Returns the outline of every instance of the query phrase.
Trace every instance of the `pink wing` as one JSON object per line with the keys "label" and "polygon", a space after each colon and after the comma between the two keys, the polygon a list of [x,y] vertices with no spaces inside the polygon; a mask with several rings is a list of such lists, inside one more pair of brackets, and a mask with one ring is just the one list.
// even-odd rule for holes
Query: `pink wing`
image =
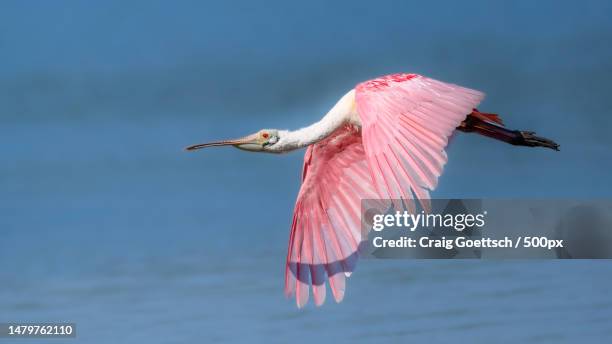
{"label": "pink wing", "polygon": [[330,289],[335,300],[339,302],[344,298],[345,276],[353,271],[357,257],[357,252],[361,239],[360,200],[378,198],[373,187],[359,129],[352,126],[344,126],[329,137],[309,147],[305,153],[302,185],[296,202],[289,243],[285,279],[285,293],[289,296],[295,295],[298,307],[304,306],[308,302],[310,285],[312,285],[312,294],[316,305],[321,305],[327,296],[325,283],[329,276]]}
{"label": "pink wing", "polygon": [[285,281],[285,291],[288,296],[295,295],[298,307],[304,306],[308,300],[310,287],[316,304],[321,305],[325,299],[327,277],[335,300],[339,303],[345,295],[345,273],[353,272],[361,239],[360,203],[362,199],[390,198],[406,200],[406,204],[414,210],[413,194],[420,200],[424,208],[429,208],[429,193],[436,185],[447,157],[444,151],[450,135],[460,123],[485,96],[480,92],[411,74],[396,74],[365,82],[356,87],[356,106],[362,125],[361,131],[353,126],[342,127],[329,137],[309,147],[304,157],[303,181],[295,207],[288,251]]}
{"label": "pink wing", "polygon": [[429,191],[435,188],[447,159],[444,149],[452,132],[482,100],[485,96],[481,92],[442,82],[414,74],[395,74],[360,83],[356,88],[356,108],[362,123],[363,143],[371,175],[376,189],[382,199],[403,199],[410,210],[415,210],[414,198],[419,199],[423,208],[429,209]]}

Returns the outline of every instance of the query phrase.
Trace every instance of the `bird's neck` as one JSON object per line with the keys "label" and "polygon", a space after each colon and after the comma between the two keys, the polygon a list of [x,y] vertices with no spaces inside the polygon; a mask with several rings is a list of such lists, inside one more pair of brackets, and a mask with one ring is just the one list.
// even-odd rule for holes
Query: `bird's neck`
{"label": "bird's neck", "polygon": [[329,136],[338,128],[344,124],[351,121],[356,117],[354,104],[354,90],[351,90],[341,98],[327,114],[319,121],[307,127],[293,131],[284,132],[281,136],[282,144],[280,148],[284,151],[289,151],[309,146],[322,140]]}

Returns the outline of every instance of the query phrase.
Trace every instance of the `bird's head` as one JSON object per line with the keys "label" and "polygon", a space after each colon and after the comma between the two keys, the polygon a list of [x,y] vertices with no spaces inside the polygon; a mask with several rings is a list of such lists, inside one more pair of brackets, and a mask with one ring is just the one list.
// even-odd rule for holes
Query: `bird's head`
{"label": "bird's head", "polygon": [[188,151],[192,151],[207,147],[220,146],[226,146],[230,145],[243,150],[255,152],[278,152],[275,146],[280,140],[281,131],[274,129],[264,129],[255,133],[238,139],[218,141],[206,143],[192,145],[185,148]]}

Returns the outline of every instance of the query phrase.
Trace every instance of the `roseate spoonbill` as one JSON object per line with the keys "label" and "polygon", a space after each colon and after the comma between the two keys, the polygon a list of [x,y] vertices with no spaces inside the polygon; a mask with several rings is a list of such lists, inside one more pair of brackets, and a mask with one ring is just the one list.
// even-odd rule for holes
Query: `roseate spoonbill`
{"label": "roseate spoonbill", "polygon": [[425,209],[429,202],[429,191],[435,188],[447,159],[444,149],[453,131],[473,132],[518,146],[545,147],[558,150],[559,145],[532,132],[505,129],[498,115],[480,112],[475,109],[485,96],[481,92],[414,74],[393,74],[361,83],[344,95],[321,120],[307,127],[295,131],[264,129],[243,138],[193,145],[185,148],[190,151],[206,147],[230,145],[246,151],[280,153],[307,147],[304,158],[302,182],[295,206],[289,241],[285,277],[285,293],[289,296],[295,295],[298,307],[302,307],[307,303],[310,288],[316,305],[322,305],[326,296],[326,279],[336,303],[343,299],[345,291],[345,279],[353,271],[361,238],[360,201],[364,199],[402,199],[410,208],[417,199]]}

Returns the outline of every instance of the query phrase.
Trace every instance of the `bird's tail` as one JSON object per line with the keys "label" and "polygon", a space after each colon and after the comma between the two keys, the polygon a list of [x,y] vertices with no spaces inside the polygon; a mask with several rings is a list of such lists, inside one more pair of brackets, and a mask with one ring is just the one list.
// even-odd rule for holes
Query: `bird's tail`
{"label": "bird's tail", "polygon": [[484,136],[490,137],[494,139],[509,143],[513,145],[533,147],[544,147],[559,151],[559,144],[549,139],[541,137],[535,135],[535,132],[529,131],[510,130],[505,128],[501,119],[497,114],[485,113],[479,112],[476,108],[466,118],[457,129],[464,132],[474,132]]}

